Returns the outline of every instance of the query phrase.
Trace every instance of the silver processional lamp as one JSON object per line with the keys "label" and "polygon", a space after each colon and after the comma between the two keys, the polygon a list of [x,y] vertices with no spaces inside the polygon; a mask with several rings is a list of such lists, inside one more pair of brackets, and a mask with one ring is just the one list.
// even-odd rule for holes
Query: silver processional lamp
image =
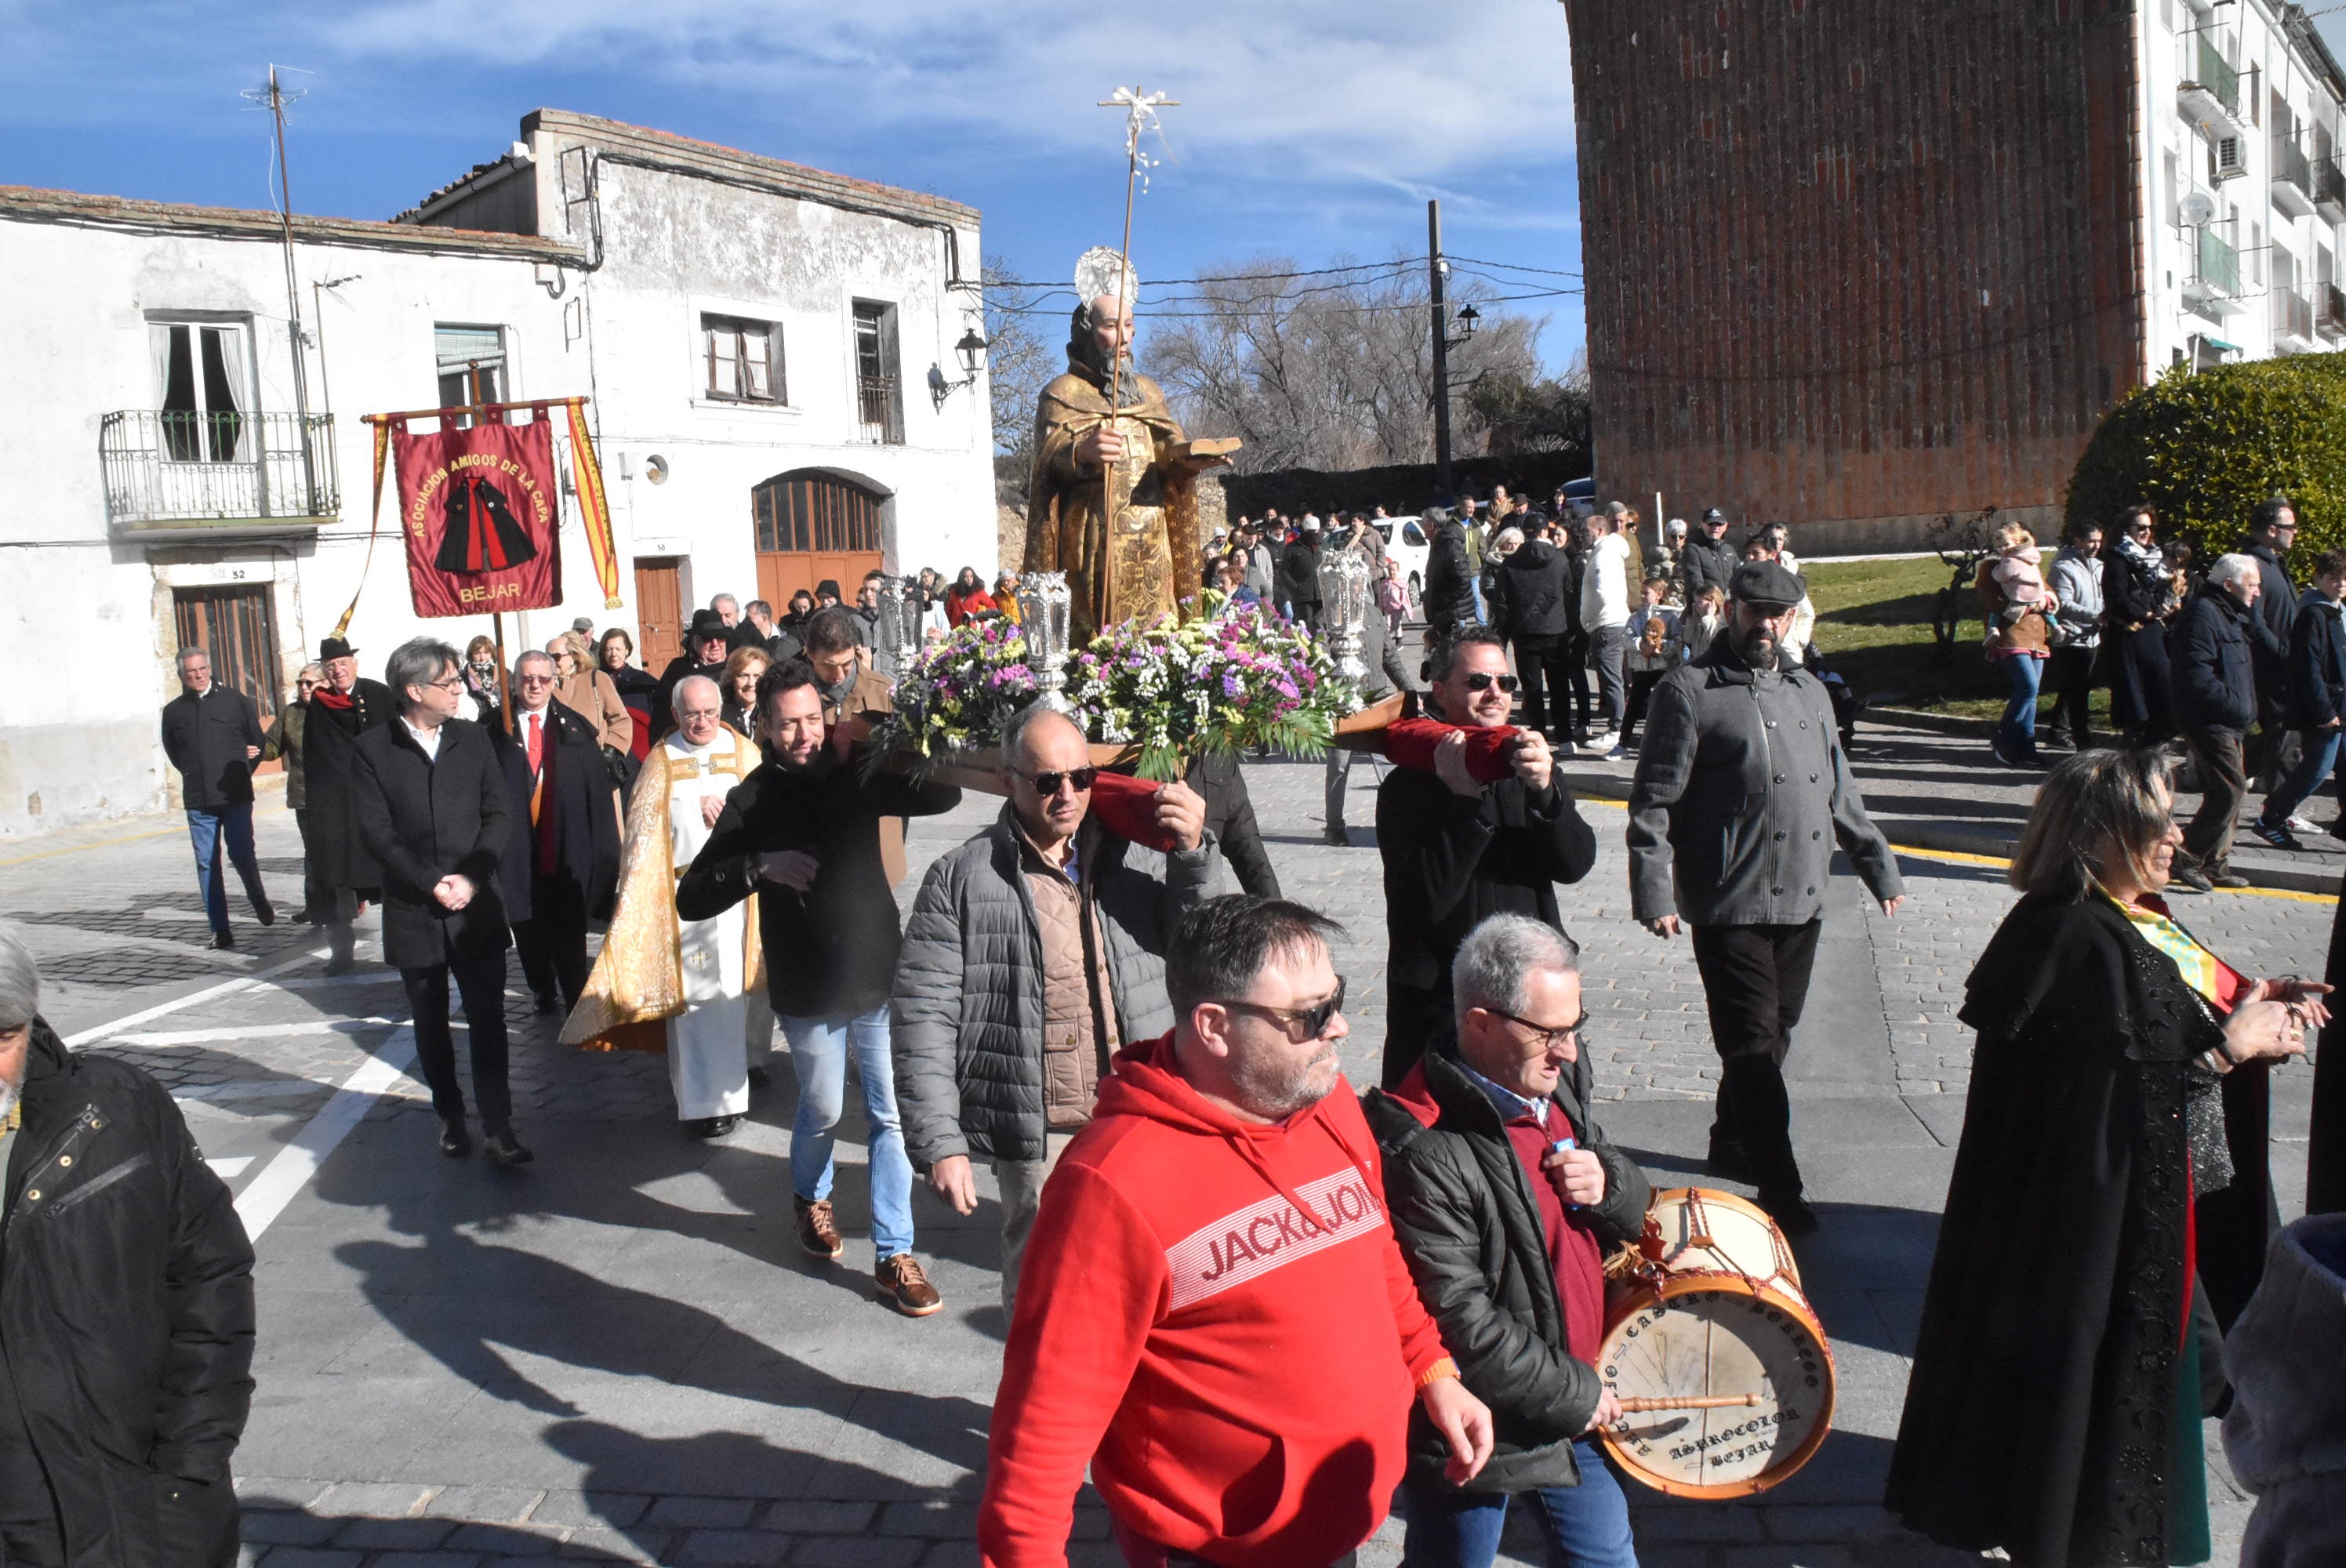
{"label": "silver processional lamp", "polygon": [[1362,656],[1365,641],[1365,619],[1371,602],[1369,561],[1362,550],[1344,546],[1323,554],[1318,569],[1322,602],[1322,622],[1331,654],[1334,657],[1338,673],[1356,696],[1363,689],[1368,673]]}
{"label": "silver processional lamp", "polygon": [[920,607],[918,587],[913,579],[885,575],[876,585],[878,616],[876,631],[886,642],[896,662],[897,678],[901,681],[909,678],[919,652],[918,628]]}
{"label": "silver processional lamp", "polygon": [[1070,633],[1071,595],[1065,573],[1054,572],[1023,575],[1017,590],[1021,616],[1021,629],[1026,648],[1026,662],[1035,671],[1039,703],[1058,712],[1073,712],[1063,693]]}

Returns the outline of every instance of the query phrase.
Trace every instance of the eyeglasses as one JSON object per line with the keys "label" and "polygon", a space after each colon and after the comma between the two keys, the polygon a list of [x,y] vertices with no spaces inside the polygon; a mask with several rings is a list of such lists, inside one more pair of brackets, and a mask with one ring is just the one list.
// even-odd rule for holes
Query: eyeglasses
{"label": "eyeglasses", "polygon": [[1515,1024],[1530,1033],[1535,1042],[1543,1052],[1555,1050],[1561,1045],[1569,1044],[1576,1048],[1580,1023],[1556,1028],[1542,1025],[1504,1010],[1487,1009],[1494,1015]]}
{"label": "eyeglasses", "polygon": [[1094,787],[1098,770],[1096,767],[1086,767],[1070,770],[1046,770],[1030,775],[1021,774],[1017,776],[1026,779],[1040,796],[1047,799],[1057,795],[1063,783],[1069,784],[1076,794],[1087,792]]}
{"label": "eyeglasses", "polygon": [[[1279,1024],[1291,1044],[1324,1038],[1333,1021],[1341,1014],[1348,983],[1339,976],[1335,992],[1324,1001],[1304,1009],[1281,1009],[1239,1000],[1225,1000],[1220,1003],[1229,1009],[1266,1018]],[[1293,1031],[1300,1023],[1305,1032],[1299,1035]]]}
{"label": "eyeglasses", "polygon": [[1494,683],[1502,693],[1512,694],[1518,690],[1520,684],[1519,678],[1512,675],[1495,675],[1486,672],[1473,672],[1464,677],[1464,685],[1469,691],[1479,692],[1490,688]]}
{"label": "eyeglasses", "polygon": [[462,676],[452,675],[443,679],[425,683],[432,687],[444,690],[462,691],[465,687]]}
{"label": "eyeglasses", "polygon": [[297,687],[303,688],[311,688],[321,683],[317,680],[304,677],[297,680]]}
{"label": "eyeglasses", "polygon": [[554,677],[541,673],[522,674],[517,677],[520,685],[526,686],[549,685],[554,684]]}

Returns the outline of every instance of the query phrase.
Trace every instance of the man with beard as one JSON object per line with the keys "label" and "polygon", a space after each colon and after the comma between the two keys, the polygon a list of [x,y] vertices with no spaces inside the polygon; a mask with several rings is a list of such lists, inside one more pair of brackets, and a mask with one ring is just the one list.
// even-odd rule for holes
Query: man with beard
{"label": "man with beard", "polygon": [[1335,923],[1298,904],[1239,895],[1209,900],[1181,921],[1165,971],[1174,1027],[1119,1052],[1090,1125],[1076,1138],[1043,1194],[995,1404],[977,1533],[982,1560],[999,1568],[1065,1568],[1076,1494],[1088,1468],[1127,1563],[1143,1568],[1208,1562],[1235,1568],[1320,1568],[1345,1563],[1381,1522],[1409,1461],[1410,1410],[1418,1407],[1453,1485],[1473,1479],[1493,1450],[1492,1414],[1466,1388],[1422,1300],[1388,1219],[1376,1143],[1339,1066],[1345,988],[1328,951]]}
{"label": "man with beard", "polygon": [[1783,644],[1805,593],[1800,578],[1770,559],[1742,564],[1729,582],[1735,602],[1726,635],[1708,652],[1665,676],[1654,691],[1628,806],[1632,914],[1657,936],[1670,937],[1688,925],[1723,1070],[1708,1152],[1717,1175],[1756,1184],[1760,1202],[1789,1237],[1813,1233],[1818,1220],[1803,1200],[1781,1065],[1806,1001],[1834,842],[1841,846],[1887,916],[1903,902],[1903,884],[1888,843],[1868,816],[1840,746],[1830,697],[1820,679],[1787,656]]}
{"label": "man with beard", "polygon": [[353,921],[361,900],[373,898],[382,880],[380,869],[360,838],[356,804],[356,747],[362,735],[393,723],[399,708],[388,686],[358,677],[354,648],[340,636],[322,640],[320,656],[326,683],[313,690],[304,736],[308,820],[306,843],[314,915],[328,932],[331,952],[326,975],[344,973],[354,966]]}
{"label": "man with beard", "polygon": [[710,835],[680,879],[674,900],[682,921],[712,920],[756,895],[770,1000],[789,1045],[801,1095],[790,1140],[791,1174],[800,1244],[811,1256],[835,1262],[844,1251],[831,1199],[834,1145],[852,1054],[864,1104],[875,1273],[884,1298],[908,1316],[931,1316],[943,1300],[913,1255],[912,1179],[895,1099],[889,996],[902,943],[901,920],[882,861],[882,824],[948,811],[960,802],[960,790],[866,768],[838,729],[827,730],[815,671],[804,659],[791,659],[770,668],[759,682],[756,703],[767,762],[731,791]]}
{"label": "man with beard", "polygon": [[[1031,477],[1025,573],[1066,572],[1072,596],[1073,635],[1079,641],[1123,621],[1198,615],[1201,557],[1196,491],[1197,473],[1227,461],[1221,455],[1194,454],[1157,382],[1129,368],[1134,280],[1119,257],[1089,252],[1078,270],[1082,299],[1073,314],[1067,372],[1048,383],[1039,397]],[[1113,389],[1121,405],[1108,406]]]}

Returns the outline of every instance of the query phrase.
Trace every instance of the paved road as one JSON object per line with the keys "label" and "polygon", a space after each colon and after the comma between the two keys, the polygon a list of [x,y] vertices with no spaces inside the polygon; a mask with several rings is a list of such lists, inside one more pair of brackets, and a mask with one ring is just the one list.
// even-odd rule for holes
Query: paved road
{"label": "paved road", "polygon": [[[123,1054],[168,1082],[258,1237],[262,1329],[256,1413],[239,1459],[251,1559],[275,1568],[451,1568],[556,1553],[631,1562],[964,1563],[1003,1325],[994,1299],[995,1219],[990,1202],[966,1222],[921,1198],[921,1239],[948,1310],[914,1323],[877,1304],[870,1283],[858,1125],[841,1142],[846,1262],[824,1268],[798,1254],[788,1217],[788,1063],[739,1137],[714,1146],[680,1136],[657,1058],[585,1056],[557,1045],[516,981],[508,999],[518,1117],[539,1161],[519,1173],[439,1157],[393,976],[374,967],[328,981],[312,932],[240,925],[238,953],[208,952],[183,836],[156,820],[16,846],[0,859],[0,905],[28,923],[50,983],[49,1016],[86,1048]],[[1972,960],[2011,896],[1991,867],[1909,857],[1914,900],[1895,921],[1866,909],[1854,881],[1837,877],[1816,993],[1792,1061],[1799,1136],[1826,1228],[1800,1250],[1842,1381],[1835,1435],[1803,1474],[1750,1504],[1637,1503],[1644,1561],[1660,1567],[1959,1562],[1897,1532],[1876,1505],[1962,1102],[1968,1045],[1950,1017]],[[1602,848],[1595,872],[1563,901],[1589,972],[1592,1039],[1607,1128],[1667,1184],[1698,1178],[1714,1064],[1688,944],[1653,940],[1627,920],[1619,806],[1588,800]],[[1342,850],[1319,842],[1319,766],[1262,763],[1247,770],[1287,891],[1338,915],[1353,933],[1339,956],[1358,1003],[1346,1064],[1356,1083],[1372,1082],[1383,1029],[1379,862],[1364,826]],[[2194,901],[2186,916],[2216,948],[2257,971],[2319,970],[2332,907],[2301,896],[2220,895]],[[2276,1169],[2287,1213],[2301,1207],[2307,1072],[2278,1078]],[[289,813],[261,812],[263,868],[281,895],[298,887],[298,845]],[[974,830],[994,802],[977,800],[914,831],[915,865]],[[1096,1505],[1081,1512],[1076,1561],[1114,1562]],[[1352,822],[1373,820],[1372,768],[1356,764]],[[2217,1463],[2214,1490],[2228,1533],[2246,1513]],[[1392,1563],[1399,1537],[1392,1525],[1363,1561]]]}

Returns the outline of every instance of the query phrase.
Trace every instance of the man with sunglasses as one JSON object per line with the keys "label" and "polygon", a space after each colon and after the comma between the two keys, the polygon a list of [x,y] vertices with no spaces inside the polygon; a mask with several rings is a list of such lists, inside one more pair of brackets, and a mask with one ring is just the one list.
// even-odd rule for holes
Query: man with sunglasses
{"label": "man with sunglasses", "polygon": [[[1386,1088],[1400,1084],[1433,1037],[1448,1029],[1450,965],[1465,936],[1494,913],[1521,914],[1563,931],[1555,883],[1579,881],[1593,865],[1596,839],[1567,792],[1556,782],[1549,743],[1535,729],[1518,730],[1508,778],[1485,785],[1468,773],[1464,734],[1453,735],[1436,750],[1433,772],[1397,768],[1381,784],[1376,810],[1390,945],[1388,1030],[1382,1073]],[[1435,717],[1464,728],[1507,727],[1519,679],[1508,672],[1506,642],[1496,630],[1471,626],[1435,650],[1429,699]]]}
{"label": "man with sunglasses", "polygon": [[1648,1180],[1589,1120],[1594,1080],[1582,1046],[1582,981],[1574,945],[1547,924],[1503,914],[1469,934],[1454,963],[1454,1039],[1437,1043],[1396,1090],[1366,1095],[1363,1106],[1382,1154],[1384,1188],[1399,1243],[1467,1388],[1491,1406],[1496,1438],[1492,1461],[1467,1490],[1448,1483],[1443,1442],[1425,1421],[1412,1421],[1410,1473],[1402,1489],[1410,1527],[1402,1561],[1483,1568],[1494,1562],[1512,1497],[1523,1497],[1550,1546],[1549,1561],[1586,1568],[1637,1568],[1627,1498],[1606,1461],[1596,1433],[1622,1412],[1595,1366],[1606,1321],[1603,1255],[1640,1234],[1651,1194]]}
{"label": "man with sunglasses", "polygon": [[1298,904],[1239,895],[1210,900],[1182,921],[1166,964],[1172,1027],[1120,1053],[1096,1111],[1045,1193],[995,1403],[977,1533],[982,1561],[996,1568],[1066,1568],[1076,1492],[1088,1467],[1125,1561],[1132,1568],[1322,1568],[1347,1563],[1382,1520],[1415,1450],[1453,1486],[1474,1479],[1492,1450],[1490,1411],[1464,1384],[1393,1239],[1374,1140],[1340,1071],[1344,986],[1327,948],[1334,922]]}
{"label": "man with sunglasses", "polygon": [[1629,801],[1629,877],[1633,915],[1657,936],[1672,937],[1687,924],[1705,991],[1713,1040],[1723,1064],[1708,1160],[1718,1176],[1755,1183],[1760,1202],[1789,1237],[1813,1233],[1819,1222],[1803,1199],[1781,1067],[1810,986],[1833,846],[1842,849],[1886,916],[1894,915],[1905,893],[1892,849],[1868,815],[1841,749],[1829,695],[1821,680],[1790,657],[1785,644],[1806,591],[1800,578],[1769,558],[1743,564],[1729,581],[1735,603],[1727,629],[1708,651],[1666,675],[1654,691]]}
{"label": "man with sunglasses", "polygon": [[1090,812],[1096,773],[1085,735],[1068,717],[1036,703],[1012,720],[1002,739],[1006,804],[994,825],[931,864],[906,926],[892,998],[897,1096],[908,1154],[936,1195],[965,1216],[978,1205],[973,1156],[989,1157],[1000,1186],[1004,1244],[1001,1295],[1006,1314],[1016,1294],[1020,1263],[1046,1176],[1075,1132],[1086,1123],[1117,1049],[1171,1026],[1163,983],[1168,937],[1182,914],[1209,896],[1218,859],[1198,793],[1178,781],[1158,790],[1154,826],[1171,850],[1160,852],[1107,832]]}

